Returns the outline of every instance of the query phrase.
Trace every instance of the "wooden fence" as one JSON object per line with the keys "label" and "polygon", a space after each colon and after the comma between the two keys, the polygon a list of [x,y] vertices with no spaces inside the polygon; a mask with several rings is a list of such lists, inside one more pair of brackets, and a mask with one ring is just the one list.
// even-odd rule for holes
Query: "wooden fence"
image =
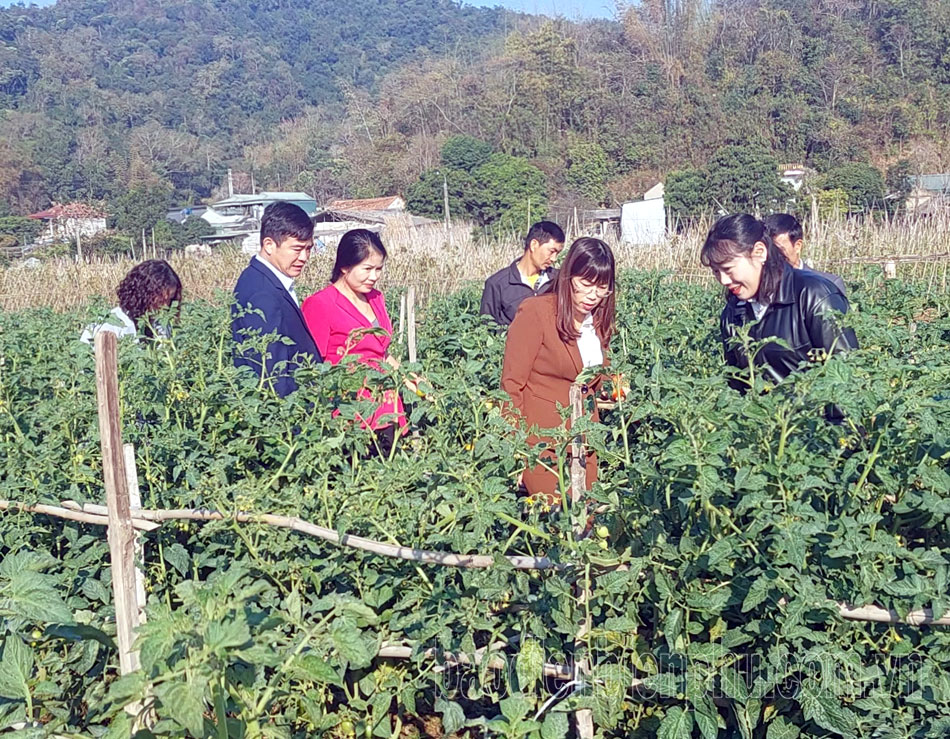
{"label": "wooden fence", "polygon": [[[97,400],[106,500],[106,506],[63,501],[59,506],[0,500],[0,510],[16,510],[107,527],[115,608],[120,669],[122,675],[141,669],[138,654],[134,647],[135,630],[145,621],[144,575],[137,565],[142,556],[140,536],[171,520],[210,521],[226,520],[243,524],[262,524],[296,531],[345,548],[351,548],[418,563],[466,568],[490,568],[497,565],[495,555],[446,553],[396,545],[346,534],[294,517],[262,513],[227,513],[210,510],[178,509],[149,509],[141,507],[132,444],[122,444],[116,336],[104,331],[95,338]],[[846,603],[836,603],[839,616],[849,620],[913,625],[950,625],[950,612],[938,616],[929,609],[919,609],[901,617],[898,612],[871,605],[857,607]],[[585,451],[582,438],[576,436],[571,445],[571,510],[574,532],[581,537],[590,512],[586,504]],[[486,664],[493,669],[504,669],[507,663],[502,654],[506,645],[499,643],[477,650],[473,655],[441,653],[431,648],[422,654],[450,665]],[[572,666],[545,662],[543,672],[547,676],[566,681],[588,682],[591,666],[585,656]],[[546,557],[508,555],[503,558],[515,569],[564,571],[573,567],[572,563],[557,563]],[[576,736],[586,739],[594,737],[592,714],[587,708],[575,712]],[[408,659],[414,650],[411,646],[382,644],[378,658]],[[574,421],[583,415],[581,386],[576,384],[571,387],[570,402]],[[574,640],[577,649],[591,629],[589,619],[581,623]],[[148,723],[148,710],[136,704],[127,708]],[[579,584],[574,594],[581,603],[589,597],[589,591]],[[635,678],[629,687],[634,689],[643,683]],[[409,311],[411,316],[414,295],[409,298]]]}

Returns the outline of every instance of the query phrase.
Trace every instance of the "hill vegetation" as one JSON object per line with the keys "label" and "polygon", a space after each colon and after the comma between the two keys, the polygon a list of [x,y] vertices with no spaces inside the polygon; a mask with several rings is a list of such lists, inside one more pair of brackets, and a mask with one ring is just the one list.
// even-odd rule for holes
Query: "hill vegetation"
{"label": "hill vegetation", "polygon": [[[47,205],[50,199],[112,200],[121,194],[157,186],[178,203],[208,197],[230,166],[248,186],[307,190],[319,199],[426,190],[441,182],[442,147],[450,137],[463,136],[483,142],[494,153],[520,159],[496,170],[533,166],[543,173],[548,204],[608,204],[634,196],[675,170],[681,183],[708,184],[722,167],[716,155],[749,144],[770,162],[800,162],[835,181],[819,184],[841,192],[881,194],[871,166],[889,185],[901,186],[910,172],[950,170],[950,0],[758,0],[648,0],[628,9],[619,22],[568,23],[468,7],[444,0],[352,0],[343,16],[330,0],[211,0],[119,3],[115,0],[63,0],[49,8],[0,10],[0,206],[18,214]],[[702,210],[724,195],[699,191],[682,193],[683,200]]]}

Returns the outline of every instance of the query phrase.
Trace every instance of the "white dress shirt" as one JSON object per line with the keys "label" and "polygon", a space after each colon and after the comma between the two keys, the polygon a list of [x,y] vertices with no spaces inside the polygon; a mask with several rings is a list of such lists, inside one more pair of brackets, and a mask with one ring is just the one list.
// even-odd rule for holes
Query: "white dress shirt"
{"label": "white dress shirt", "polygon": [[284,274],[268,261],[256,253],[255,258],[267,267],[276,276],[280,283],[287,291],[299,307],[299,302],[294,289],[294,279]]}
{"label": "white dress shirt", "polygon": [[578,349],[581,356],[583,366],[586,368],[603,364],[604,358],[600,339],[594,326],[592,314],[588,314],[580,326],[580,334],[577,340]]}

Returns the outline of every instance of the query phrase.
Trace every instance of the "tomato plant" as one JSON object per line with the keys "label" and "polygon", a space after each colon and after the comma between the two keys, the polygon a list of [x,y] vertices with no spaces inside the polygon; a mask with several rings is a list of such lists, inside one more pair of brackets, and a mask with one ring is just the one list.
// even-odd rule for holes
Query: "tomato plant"
{"label": "tomato plant", "polygon": [[[789,737],[939,737],[950,728],[949,638],[943,628],[844,621],[836,603],[948,611],[950,483],[950,299],[920,284],[885,281],[871,271],[855,287],[849,319],[863,347],[849,356],[825,359],[777,387],[757,382],[744,396],[728,388],[718,337],[719,292],[654,274],[624,273],[618,293],[618,331],[611,351],[612,369],[630,389],[597,424],[578,423],[600,461],[599,480],[590,494],[598,509],[587,538],[577,536],[570,513],[527,507],[517,495],[517,475],[537,453],[500,413],[498,383],[505,336],[478,314],[478,286],[432,302],[420,311],[418,359],[368,381],[403,393],[411,428],[387,456],[367,455],[373,435],[350,420],[371,409],[356,397],[368,370],[319,365],[300,369],[300,391],[283,401],[232,368],[225,303],[187,305],[172,342],[119,346],[125,440],[134,443],[144,506],[280,513],[388,543],[442,552],[544,556],[572,566],[552,571],[515,570],[504,561],[485,571],[433,566],[342,548],[283,529],[234,522],[170,523],[144,536],[149,621],[140,634],[143,673],[118,680],[108,556],[104,529],[12,510],[0,515],[0,608],[5,618],[0,673],[0,726],[34,722],[33,731],[127,736],[132,727],[124,706],[135,699],[152,702],[158,736],[390,736],[441,721],[441,730],[519,736],[565,736],[570,711],[588,706],[604,736]],[[30,502],[103,502],[92,355],[75,337],[98,307],[68,315],[34,310],[0,317],[0,498]],[[543,675],[544,662],[570,665],[587,659],[593,671],[583,687]],[[415,371],[434,391],[422,399],[401,383]],[[409,647],[409,661],[376,657],[383,645]],[[831,402],[845,411],[844,424],[828,424],[822,411]],[[472,662],[445,664],[446,655],[471,655]],[[503,656],[510,670],[489,665]]]}

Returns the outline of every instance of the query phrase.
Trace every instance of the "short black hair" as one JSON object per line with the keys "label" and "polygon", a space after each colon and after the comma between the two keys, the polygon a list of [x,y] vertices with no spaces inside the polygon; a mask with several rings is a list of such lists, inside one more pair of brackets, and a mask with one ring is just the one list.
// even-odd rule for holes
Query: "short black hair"
{"label": "short black hair", "polygon": [[792,244],[803,239],[803,228],[798,219],[791,215],[784,213],[778,214],[771,214],[764,219],[764,224],[769,236],[774,239],[777,236],[786,234]]}
{"label": "short black hair", "polygon": [[341,238],[337,248],[336,258],[330,281],[334,282],[342,276],[344,269],[349,269],[363,262],[373,250],[377,252],[386,260],[387,252],[379,235],[367,229],[353,229],[345,233]]}
{"label": "short black hair", "polygon": [[561,227],[557,224],[551,221],[541,221],[532,225],[529,230],[524,242],[524,247],[526,251],[530,246],[531,241],[536,239],[541,245],[551,240],[563,244],[565,241],[565,234]]}
{"label": "short black hair", "polygon": [[285,238],[290,238],[305,241],[312,239],[314,227],[313,222],[308,214],[298,205],[288,202],[279,201],[272,203],[265,208],[261,222],[260,240],[262,244],[266,238],[270,238],[279,246]]}

